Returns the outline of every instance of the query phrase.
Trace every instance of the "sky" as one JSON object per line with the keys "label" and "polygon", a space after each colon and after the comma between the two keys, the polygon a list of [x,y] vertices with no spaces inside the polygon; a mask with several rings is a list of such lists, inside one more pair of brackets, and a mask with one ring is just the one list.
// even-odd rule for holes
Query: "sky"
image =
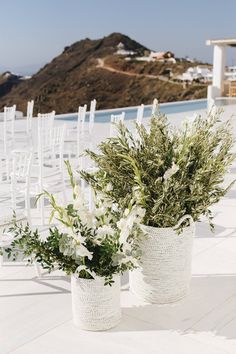
{"label": "sky", "polygon": [[[64,47],[86,37],[93,39],[100,38],[114,32],[120,32],[127,35],[151,49],[158,51],[172,50],[177,57],[183,57],[187,55],[207,62],[212,62],[212,48],[205,45],[206,39],[219,38],[236,38],[236,0],[0,0],[0,11],[1,15],[0,26],[0,69],[7,69],[15,71],[33,72],[62,52]],[[228,55],[228,65],[236,65],[236,49],[230,49]]]}

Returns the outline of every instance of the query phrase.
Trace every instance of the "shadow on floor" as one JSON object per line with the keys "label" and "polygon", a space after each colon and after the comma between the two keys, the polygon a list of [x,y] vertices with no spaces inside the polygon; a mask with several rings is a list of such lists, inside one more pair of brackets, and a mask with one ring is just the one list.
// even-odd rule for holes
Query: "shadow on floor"
{"label": "shadow on floor", "polygon": [[[189,295],[184,299],[176,303],[166,305],[144,304],[140,306],[126,307],[122,309],[124,318],[120,325],[111,331],[134,331],[171,330],[179,332],[182,334],[188,334],[194,332],[210,332],[215,335],[223,336],[229,339],[236,339],[236,275],[228,274],[219,275],[215,274],[208,276],[203,275],[193,276],[191,284],[191,289]],[[130,296],[133,297],[132,293]]]}
{"label": "shadow on floor", "polygon": [[47,273],[47,275],[41,278],[34,277],[32,278],[28,278],[6,279],[0,279],[0,283],[3,282],[33,282],[41,286],[41,290],[44,287],[45,290],[37,292],[38,291],[32,292],[12,293],[1,295],[0,293],[0,298],[19,297],[31,296],[44,295],[52,295],[65,294],[70,293],[70,286],[68,290],[68,285],[65,284],[65,287],[59,286],[53,283],[53,281],[59,281],[57,280],[63,281],[66,283],[70,283],[70,280],[68,276],[62,276],[48,275]]}
{"label": "shadow on floor", "polygon": [[212,231],[207,223],[207,222],[202,221],[196,223],[196,234],[195,238],[209,238],[226,239],[227,237],[236,236],[236,231],[235,227],[224,227],[215,223],[214,226],[214,230]]}

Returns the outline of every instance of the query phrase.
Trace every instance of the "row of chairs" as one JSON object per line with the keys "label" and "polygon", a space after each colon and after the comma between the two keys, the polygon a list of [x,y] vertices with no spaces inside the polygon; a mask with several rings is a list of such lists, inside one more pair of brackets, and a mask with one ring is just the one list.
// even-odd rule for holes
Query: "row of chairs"
{"label": "row of chairs", "polygon": [[[33,115],[34,101],[32,100],[27,103],[27,111],[24,129],[18,130],[15,129],[15,125],[16,105],[9,107],[4,107],[4,114],[2,136],[0,139],[0,150],[1,154],[6,154],[14,148],[15,140],[20,141],[25,144],[32,143],[32,121]],[[85,128],[85,121],[87,106],[88,105],[80,106],[78,110],[78,116],[76,129],[67,129],[67,142],[79,141],[86,133],[91,136],[93,132],[96,107],[96,101],[95,99],[91,101],[89,115],[89,123],[86,127],[88,127],[87,132]],[[125,113],[123,112],[118,115],[111,115],[110,136],[111,136],[115,133],[114,124],[120,121],[124,121],[125,117]],[[144,113],[144,105],[142,104],[137,108],[137,112],[136,123],[141,124],[143,119]],[[55,114],[55,110],[49,114],[38,114],[38,118],[46,118],[50,115],[54,121]],[[157,99],[154,99],[152,107],[152,113],[156,113],[155,112],[158,106],[158,102]],[[78,146],[77,153],[80,153]]]}
{"label": "row of chairs", "polygon": [[[36,136],[32,137],[34,144],[26,146],[19,150],[15,149],[11,151],[1,159],[1,174],[0,195],[1,201],[5,201],[5,207],[8,203],[12,210],[16,210],[16,221],[27,222],[32,226],[32,211],[36,213],[35,217],[39,218],[38,224],[45,225],[45,202],[43,194],[36,208],[32,207],[38,195],[46,190],[52,193],[57,193],[62,194],[63,199],[63,203],[66,203],[66,191],[63,170],[63,148],[65,133],[65,125],[54,126],[54,122],[55,112],[51,112],[50,114],[40,115],[37,120]],[[0,246],[4,246],[8,242],[7,235],[3,233],[3,228],[8,228],[12,221],[12,211],[5,214],[1,213],[0,218]],[[36,264],[36,271],[39,276],[40,269]],[[0,257],[0,264],[3,263],[3,257]],[[23,135],[26,132],[22,131]]]}
{"label": "row of chairs", "polygon": [[[16,215],[17,220],[26,221],[32,226],[32,213],[34,208],[37,214],[41,224],[44,225],[46,220],[45,214],[46,210],[46,202],[43,196],[40,198],[36,208],[31,207],[35,200],[36,196],[46,190],[52,193],[57,193],[61,196],[63,204],[67,202],[64,169],[64,164],[63,162],[66,152],[65,146],[69,147],[69,154],[72,143],[76,143],[77,147],[74,155],[76,162],[82,151],[80,143],[84,140],[87,145],[93,133],[95,112],[96,108],[96,100],[92,100],[90,108],[88,125],[85,122],[87,107],[86,105],[79,107],[77,123],[75,129],[66,129],[65,124],[55,125],[55,111],[45,114],[39,114],[34,129],[32,129],[33,108],[34,102],[30,101],[27,106],[27,115],[25,129],[19,130],[15,128],[15,118],[16,106],[9,107],[5,107],[4,112],[3,133],[2,146],[0,154],[0,199],[10,200],[11,208],[17,211]],[[109,136],[115,135],[115,123],[125,120],[125,113],[123,112],[119,115],[112,115]],[[12,214],[10,215],[0,215],[0,228],[7,225],[11,222]],[[144,112],[144,106],[142,104],[138,109],[136,122],[141,125]],[[154,99],[152,113],[156,110],[158,102]],[[25,215],[18,211],[18,208],[25,211]],[[1,238],[2,233],[0,229],[0,246],[2,242]],[[36,265],[37,274],[39,274],[39,267]],[[80,168],[84,168],[80,160]],[[0,263],[4,260],[0,257]]]}
{"label": "row of chairs", "polygon": [[[94,120],[96,105],[96,99],[91,102],[89,117],[89,124],[85,124],[85,119],[87,107],[86,105],[79,107],[78,113],[77,126],[73,129],[66,129],[65,125],[54,126],[55,111],[45,114],[38,114],[37,125],[36,129],[32,130],[32,122],[34,101],[29,101],[27,107],[26,130],[15,130],[15,116],[16,106],[9,107],[5,107],[4,112],[2,148],[0,148],[0,181],[9,180],[10,172],[10,164],[11,156],[10,152],[22,148],[33,152],[33,166],[36,161],[39,165],[38,179],[40,180],[39,185],[43,185],[44,157],[50,158],[51,167],[58,167],[61,174],[63,169],[63,158],[66,152],[70,159],[73,156],[78,159],[82,151],[90,145],[94,124]],[[111,121],[109,135],[112,136],[116,133],[116,128],[115,123],[124,122],[125,118],[125,111],[118,115],[111,115]],[[141,125],[144,112],[144,104],[138,108],[136,122]],[[156,99],[153,102],[152,112],[154,113],[157,108],[158,103]],[[71,148],[73,144],[77,144],[75,151]],[[84,141],[85,146],[81,146]],[[65,146],[68,147],[67,152]]]}
{"label": "row of chairs", "polygon": [[[39,114],[35,128],[32,131],[32,123],[27,124],[25,130],[17,131],[16,137],[15,120],[15,106],[12,107],[5,108],[4,113],[5,118],[4,122],[10,123],[4,131],[2,153],[0,160],[0,174],[1,172],[0,196],[1,200],[9,200],[12,209],[17,211],[16,216],[17,221],[28,222],[32,226],[32,201],[35,201],[36,197],[45,190],[55,194],[56,193],[62,194],[64,205],[66,202],[66,193],[63,160],[65,136],[65,125],[54,125],[55,112],[44,114]],[[9,215],[0,215],[0,246],[6,247],[9,241],[7,236],[12,236],[3,232],[3,228],[9,228],[12,221],[12,213]],[[46,207],[43,194],[37,206],[37,210],[41,225],[45,224],[45,211]],[[15,149],[21,140],[25,142],[24,149],[18,150]],[[35,263],[37,275],[41,275],[40,267]],[[8,135],[11,137],[11,144],[7,147]],[[92,130],[92,124],[94,121],[94,115],[91,120],[89,129]],[[19,207],[27,213],[24,214],[18,212]],[[85,110],[80,109],[78,114],[85,114]],[[3,257],[0,255],[0,265],[3,264]],[[27,123],[31,120],[27,116]],[[93,101],[94,109],[95,111],[95,106]]]}
{"label": "row of chairs", "polygon": [[[65,124],[56,126],[54,123],[55,115],[55,111],[45,114],[38,114],[37,125],[32,131],[33,101],[28,102],[26,124],[26,129],[20,131],[14,129],[14,124],[15,106],[9,107],[5,107],[4,112],[5,117],[3,131],[3,148],[0,154],[0,181],[4,184],[11,182],[14,160],[14,152],[25,151],[32,153],[32,168],[30,186],[25,189],[28,191],[29,196],[34,196],[46,189],[59,184],[64,198],[66,200],[66,195],[64,175],[64,165],[63,161],[66,155],[71,159],[74,158],[77,163],[77,167],[84,168],[83,160],[80,156],[84,147],[81,148],[81,143],[85,142],[85,148],[89,147],[89,137],[92,133],[94,125],[94,120],[96,105],[96,100],[93,100],[90,107],[89,122],[85,130],[85,119],[87,107],[86,105],[79,107],[77,124],[76,129],[66,130]],[[123,112],[119,115],[111,115],[110,136],[114,136],[116,127],[114,123],[124,122],[125,118],[125,113]],[[136,123],[141,124],[145,107],[142,105],[138,109]],[[41,223],[45,223],[44,208],[44,202],[42,197],[40,208]],[[7,143],[13,140],[19,143],[24,142],[23,147],[16,144],[13,149],[7,149]],[[156,99],[153,102],[152,112],[154,113],[157,108],[158,103]],[[74,142],[77,146],[75,152],[71,148]],[[12,207],[16,206],[15,199],[12,197]],[[6,125],[10,121],[10,128]],[[65,146],[69,147],[67,152]],[[30,198],[27,195],[26,201]],[[10,152],[13,151],[13,156]],[[30,209],[27,213],[30,214]],[[31,219],[30,215],[27,216]]]}

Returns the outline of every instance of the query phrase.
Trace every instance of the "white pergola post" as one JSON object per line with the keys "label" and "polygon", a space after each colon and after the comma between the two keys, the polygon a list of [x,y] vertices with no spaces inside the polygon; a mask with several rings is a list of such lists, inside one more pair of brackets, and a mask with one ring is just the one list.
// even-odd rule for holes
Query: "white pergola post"
{"label": "white pergola post", "polygon": [[224,74],[225,70],[226,54],[226,46],[224,45],[220,45],[216,44],[214,45],[213,60],[213,81],[212,85],[213,85],[214,96],[217,97],[222,96],[222,95],[224,91]]}

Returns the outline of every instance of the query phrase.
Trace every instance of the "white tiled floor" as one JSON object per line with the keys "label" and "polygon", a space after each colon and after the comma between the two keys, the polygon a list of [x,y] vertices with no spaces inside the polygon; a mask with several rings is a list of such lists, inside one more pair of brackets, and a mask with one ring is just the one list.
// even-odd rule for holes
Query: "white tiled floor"
{"label": "white tiled floor", "polygon": [[[214,208],[216,215],[215,221],[216,227],[215,234],[211,234],[205,220],[198,224],[193,253],[193,274],[190,293],[185,299],[175,304],[161,306],[146,304],[135,298],[129,291],[126,285],[128,280],[126,275],[122,280],[121,300],[123,316],[121,323],[115,328],[106,332],[85,332],[74,327],[72,321],[69,279],[57,271],[50,275],[46,275],[41,279],[36,279],[34,267],[24,267],[22,263],[16,263],[6,262],[4,267],[0,268],[0,354],[76,354],[80,353],[87,354],[185,354],[236,354],[236,187]],[[232,170],[231,177],[235,176],[235,170]]]}

